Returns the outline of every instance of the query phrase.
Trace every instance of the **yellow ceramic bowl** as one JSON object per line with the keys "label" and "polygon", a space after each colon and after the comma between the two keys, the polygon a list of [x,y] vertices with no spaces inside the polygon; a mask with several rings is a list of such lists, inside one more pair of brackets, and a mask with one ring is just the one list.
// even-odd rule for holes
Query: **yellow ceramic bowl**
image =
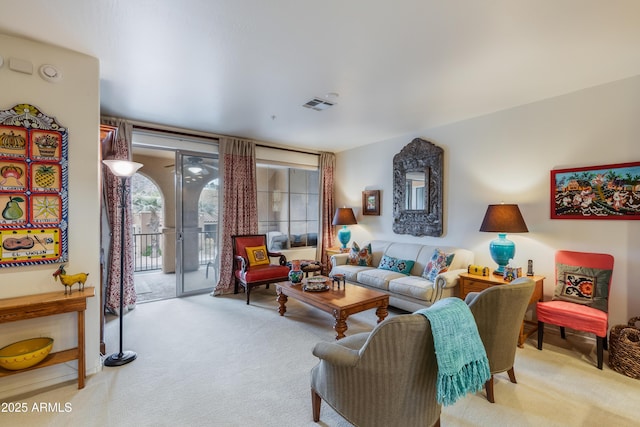
{"label": "yellow ceramic bowl", "polygon": [[51,351],[54,339],[46,337],[40,338],[34,338],[17,342],[4,347],[0,349],[0,367],[9,370],[16,370],[25,369],[35,365],[43,360]]}

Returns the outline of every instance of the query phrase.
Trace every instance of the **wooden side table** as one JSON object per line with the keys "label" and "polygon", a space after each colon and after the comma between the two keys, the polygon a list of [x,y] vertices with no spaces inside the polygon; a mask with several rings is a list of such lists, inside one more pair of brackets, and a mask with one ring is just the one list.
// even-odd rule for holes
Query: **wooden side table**
{"label": "wooden side table", "polygon": [[95,287],[87,287],[83,290],[76,290],[67,295],[61,291],[17,297],[5,299],[0,299],[0,323],[11,322],[77,311],[77,347],[49,354],[43,361],[32,367],[16,371],[11,371],[0,368],[0,377],[3,377],[23,372],[74,360],[78,360],[78,389],[84,388],[86,371],[85,364],[85,312],[87,304],[86,299],[95,295]]}
{"label": "wooden side table", "polygon": [[[459,275],[460,297],[463,301],[470,292],[480,292],[492,286],[503,285],[507,285],[510,283],[503,280],[502,277],[494,275],[484,276],[473,275],[468,273],[461,273]],[[518,341],[518,347],[523,347],[526,339],[532,334],[537,331],[537,323],[529,321],[523,320]],[[530,300],[529,304],[533,304],[539,301],[543,301],[544,276],[527,276],[536,282],[535,288]],[[532,327],[525,332],[524,323]]]}
{"label": "wooden side table", "polygon": [[330,257],[334,255],[343,253],[347,253],[351,250],[348,248],[346,248],[344,249],[338,246],[339,247],[330,247],[326,248],[326,252],[328,257]]}

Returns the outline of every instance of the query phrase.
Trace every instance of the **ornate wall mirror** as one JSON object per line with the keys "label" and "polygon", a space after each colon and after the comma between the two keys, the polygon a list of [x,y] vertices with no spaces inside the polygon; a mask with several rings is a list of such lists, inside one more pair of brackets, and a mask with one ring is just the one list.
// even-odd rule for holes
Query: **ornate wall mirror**
{"label": "ornate wall mirror", "polygon": [[443,232],[442,183],[443,169],[443,149],[436,146],[430,142],[422,139],[416,138],[395,155],[393,161],[393,231],[398,234],[409,234],[415,236],[442,236]]}

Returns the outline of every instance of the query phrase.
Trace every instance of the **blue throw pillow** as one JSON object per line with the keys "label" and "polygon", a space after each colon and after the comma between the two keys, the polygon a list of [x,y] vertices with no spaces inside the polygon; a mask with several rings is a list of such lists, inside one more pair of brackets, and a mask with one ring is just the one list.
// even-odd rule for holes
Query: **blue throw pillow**
{"label": "blue throw pillow", "polygon": [[413,267],[415,262],[412,260],[403,260],[385,255],[382,258],[378,267],[380,269],[397,272],[407,275],[409,275]]}

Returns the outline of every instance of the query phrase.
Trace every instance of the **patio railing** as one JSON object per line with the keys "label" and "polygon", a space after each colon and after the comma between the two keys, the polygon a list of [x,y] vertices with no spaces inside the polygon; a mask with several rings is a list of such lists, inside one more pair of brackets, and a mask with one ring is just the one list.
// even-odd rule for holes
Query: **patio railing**
{"label": "patio railing", "polygon": [[[134,272],[150,271],[162,269],[162,262],[163,258],[162,250],[164,237],[162,233],[134,233]],[[203,231],[198,233],[198,243],[199,265],[205,265],[214,261],[216,251],[215,240],[210,237],[212,233]]]}

